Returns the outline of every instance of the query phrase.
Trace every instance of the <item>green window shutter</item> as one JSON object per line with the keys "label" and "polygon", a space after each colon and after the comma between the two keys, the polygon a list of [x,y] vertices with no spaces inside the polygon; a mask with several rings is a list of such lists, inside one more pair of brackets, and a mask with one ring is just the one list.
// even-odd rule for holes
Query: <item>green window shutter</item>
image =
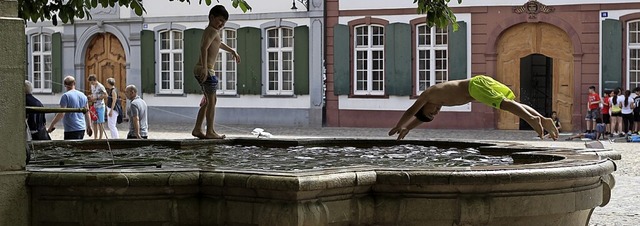
{"label": "green window shutter", "polygon": [[350,95],[350,44],[351,43],[350,38],[349,26],[345,25],[338,24],[334,26],[334,72],[333,76],[334,90],[334,95]]}
{"label": "green window shutter", "polygon": [[258,95],[262,94],[261,86],[262,84],[262,62],[261,43],[262,45],[261,36],[261,30],[257,28],[247,27],[238,29],[237,44],[237,52],[240,54],[242,61],[238,66],[237,90],[239,94],[249,94]]}
{"label": "green window shutter", "polygon": [[200,54],[200,50],[204,29],[188,29],[184,31],[184,38],[183,42],[185,43],[184,48],[184,59],[183,63],[184,73],[184,93],[195,93],[199,94],[202,93],[201,88],[193,73],[195,66],[199,60]]}
{"label": "green window shutter", "polygon": [[308,26],[301,26],[294,28],[294,93],[300,95],[309,94],[309,30]]}
{"label": "green window shutter", "polygon": [[155,86],[156,82],[155,71],[155,44],[154,31],[144,30],[141,33],[141,73],[142,93],[155,93]]}
{"label": "green window shutter", "polygon": [[62,67],[63,69],[62,60],[63,59],[62,52],[62,46],[61,33],[57,32],[52,35],[52,52],[51,50],[52,58],[52,89],[53,93],[61,93],[63,84],[62,83]]}
{"label": "green window shutter", "polygon": [[458,21],[458,30],[454,32],[452,26],[449,26],[448,30],[449,38],[448,42],[449,64],[448,63],[449,80],[457,80],[466,79],[468,71],[467,70],[467,26],[466,22],[462,21]]}
{"label": "green window shutter", "polygon": [[396,23],[386,25],[385,30],[385,86],[387,95],[402,96],[408,96],[412,94],[412,69],[411,60],[411,28],[410,24]]}
{"label": "green window shutter", "polygon": [[602,52],[601,56],[602,74],[602,88],[610,90],[614,89],[618,87],[622,87],[622,34],[622,25],[619,20],[609,19],[605,19],[602,23]]}

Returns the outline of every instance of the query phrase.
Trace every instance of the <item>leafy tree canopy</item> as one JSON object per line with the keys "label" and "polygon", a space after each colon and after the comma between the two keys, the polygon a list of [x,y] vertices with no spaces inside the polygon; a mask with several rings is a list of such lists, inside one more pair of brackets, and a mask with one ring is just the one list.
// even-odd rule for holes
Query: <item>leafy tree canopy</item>
{"label": "leafy tree canopy", "polygon": [[[18,16],[23,19],[35,22],[47,20],[51,20],[53,25],[57,25],[59,20],[63,23],[73,23],[75,18],[91,18],[90,10],[99,6],[104,7],[114,7],[116,4],[133,9],[138,16],[140,16],[146,11],[141,0],[18,0]],[[251,9],[250,5],[244,0],[231,0],[233,7],[238,8],[238,7],[244,12]],[[207,6],[211,4],[213,0],[204,0]],[[179,0],[177,1],[191,3],[190,0]],[[203,0],[199,0],[199,4],[202,4]],[[150,0],[146,3],[150,4]],[[168,0],[172,1],[176,0]]]}
{"label": "leafy tree canopy", "polygon": [[[414,3],[417,3],[417,9],[418,13],[422,14],[426,14],[427,26],[431,27],[435,26],[441,28],[446,28],[450,23],[455,31],[459,28],[456,22],[456,18],[453,12],[450,7],[448,7],[449,0],[414,0]],[[462,3],[462,0],[457,0],[458,4]]]}
{"label": "leafy tree canopy", "polygon": [[[90,10],[99,6],[104,7],[114,7],[116,4],[133,9],[138,16],[141,16],[145,11],[142,0],[18,0],[18,16],[23,19],[35,22],[47,20],[51,20],[53,25],[57,25],[59,20],[63,23],[73,23],[75,18],[91,18]],[[457,28],[456,17],[447,4],[452,0],[413,0],[417,5],[417,12],[421,14],[426,14],[427,25],[431,27],[434,26],[441,28],[445,28],[451,23],[455,31]],[[251,10],[251,6],[244,0],[231,0],[233,7],[239,8],[244,12]],[[210,5],[213,0],[204,0],[206,5]],[[179,0],[177,1],[191,3],[190,0]],[[199,0],[199,4],[202,4],[203,0]],[[463,0],[457,0],[459,4]]]}

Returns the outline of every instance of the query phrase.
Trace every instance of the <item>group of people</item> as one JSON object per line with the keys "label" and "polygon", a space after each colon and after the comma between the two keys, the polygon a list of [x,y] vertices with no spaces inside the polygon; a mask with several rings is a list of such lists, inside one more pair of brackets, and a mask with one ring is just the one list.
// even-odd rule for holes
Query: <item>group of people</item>
{"label": "group of people", "polygon": [[[640,87],[636,87],[633,91],[629,90],[623,90],[619,88],[612,90],[605,90],[601,98],[597,93],[594,86],[589,87],[588,112],[585,118],[587,127],[586,133],[600,132],[604,136],[614,137],[616,136],[623,137],[633,134],[637,134],[640,129]],[[600,126],[602,131],[598,131],[597,127],[598,123],[599,118],[602,125]]]}
{"label": "group of people", "polygon": [[[74,112],[65,112],[57,113],[47,128],[46,123],[46,119],[44,113],[38,112],[27,112],[26,118],[31,138],[34,140],[51,140],[49,133],[55,130],[55,125],[62,119],[64,127],[64,140],[83,139],[85,133],[90,137],[95,134],[95,138],[102,138],[104,134],[104,129],[105,117],[107,117],[108,124],[111,134],[111,138],[115,139],[119,138],[118,132],[116,126],[121,109],[116,91],[114,87],[116,81],[112,78],[107,79],[107,88],[97,81],[96,76],[92,74],[87,78],[91,86],[91,95],[86,95],[76,89],[76,79],[72,76],[66,76],[63,81],[66,91],[62,96],[59,103],[61,108],[90,109],[95,109],[95,111]],[[131,102],[127,110],[127,115],[129,119],[129,132],[127,136],[128,139],[147,139],[148,124],[146,115],[147,109],[146,103],[139,97],[137,89],[135,85],[128,85],[125,90],[125,96]],[[25,81],[26,106],[43,107],[43,104],[36,98],[32,94],[33,87],[29,81]],[[92,123],[92,119],[91,112],[95,113],[95,123]]]}
{"label": "group of people", "polygon": [[[63,119],[64,129],[64,139],[83,139],[85,132],[90,138],[93,134],[95,139],[102,139],[104,132],[105,115],[107,120],[112,139],[119,137],[116,124],[121,118],[120,112],[122,108],[119,103],[114,78],[107,79],[107,88],[97,80],[97,76],[92,74],[88,78],[91,88],[91,95],[86,95],[76,89],[76,82],[73,76],[64,77],[64,86],[67,90],[62,96],[60,102],[60,108],[81,108],[92,109],[83,113],[78,112],[68,113],[57,113],[47,129],[46,120],[43,113],[27,113],[27,120],[32,139],[37,140],[50,139],[49,133],[55,130],[56,123]],[[220,49],[230,52],[235,58],[237,63],[240,63],[240,57],[237,52],[221,41],[220,33],[229,17],[228,11],[221,5],[216,5],[210,11],[208,17],[209,21],[202,37],[199,60],[194,70],[194,76],[200,84],[204,95],[201,101],[192,135],[201,139],[224,139],[225,135],[216,133],[214,127],[215,106],[217,99],[216,95],[218,80],[214,70],[214,66]],[[136,85],[128,85],[125,90],[125,96],[130,102],[127,108],[127,116],[129,120],[129,132],[126,139],[148,139],[147,103],[139,97]],[[42,106],[41,102],[31,95],[32,88],[25,88],[27,102],[27,106]],[[206,131],[202,132],[202,126],[206,119]],[[25,87],[30,87],[30,83],[26,80]]]}

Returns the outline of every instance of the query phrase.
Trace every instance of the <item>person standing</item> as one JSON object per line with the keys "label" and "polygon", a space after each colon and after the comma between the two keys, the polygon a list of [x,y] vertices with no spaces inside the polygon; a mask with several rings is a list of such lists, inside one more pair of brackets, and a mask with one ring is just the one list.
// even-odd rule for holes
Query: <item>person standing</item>
{"label": "person standing", "polygon": [[87,78],[91,85],[91,95],[90,102],[91,100],[96,111],[97,118],[94,129],[96,132],[94,138],[98,139],[102,139],[104,133],[105,111],[105,105],[104,100],[106,99],[107,95],[105,87],[101,83],[97,81],[97,78],[95,74],[92,74]]}
{"label": "person standing", "polygon": [[634,125],[635,123],[634,133],[639,133],[640,129],[640,87],[636,87],[634,90],[634,91],[636,95],[634,98],[634,104],[635,108],[633,109],[634,115]]}
{"label": "person standing", "polygon": [[130,100],[130,105],[127,109],[127,115],[129,119],[129,131],[126,139],[147,139],[148,137],[147,107],[147,105],[145,101],[141,99],[137,93],[138,91],[135,85],[128,85],[125,89],[125,93],[126,97]]}
{"label": "person standing", "polygon": [[60,108],[84,108],[88,110],[83,113],[81,112],[61,113],[57,113],[53,119],[48,129],[49,134],[55,129],[55,124],[63,118],[64,130],[64,140],[83,139],[85,130],[88,136],[91,136],[93,132],[91,128],[91,123],[88,109],[89,109],[87,96],[81,92],[75,89],[76,82],[73,76],[66,76],[63,83],[67,91],[62,96],[60,102]]}
{"label": "person standing", "polygon": [[602,115],[602,120],[605,125],[606,130],[604,135],[608,136],[610,134],[611,130],[610,131],[611,123],[611,117],[609,112],[610,110],[610,96],[609,98],[611,91],[609,90],[605,90],[603,95],[602,98],[602,107],[601,111]]}
{"label": "person standing", "polygon": [[590,86],[588,90],[589,94],[588,95],[588,100],[587,109],[588,109],[586,117],[585,117],[587,129],[586,133],[590,132],[595,131],[595,120],[600,117],[600,104],[601,100],[599,95],[597,94],[595,90],[595,86]]}
{"label": "person standing", "polygon": [[[51,139],[47,131],[45,113],[33,113],[27,112],[26,115],[27,123],[32,140],[51,140]],[[44,106],[37,98],[32,95],[33,88],[32,83],[25,79],[25,85],[24,89],[26,98],[25,106],[44,107]]]}
{"label": "person standing", "polygon": [[620,93],[620,89],[616,88],[610,95],[610,108],[609,110],[611,118],[611,132],[610,137],[612,137],[618,135],[622,135],[622,121],[621,104],[620,97],[617,95]]}
{"label": "person standing", "polygon": [[[218,79],[215,75],[214,67],[220,48],[231,53],[238,64],[240,61],[240,57],[237,52],[222,42],[220,33],[229,17],[227,10],[221,5],[216,5],[210,11],[208,16],[209,22],[204,31],[201,42],[200,55],[199,60],[195,67],[194,72],[195,77],[201,86],[204,96],[201,102],[192,134],[195,137],[202,139],[223,139],[226,135],[221,135],[215,132],[214,125],[215,107],[217,99],[216,95]],[[202,133],[202,123],[206,118],[206,132]]]}
{"label": "person standing", "polygon": [[623,128],[623,132],[626,134],[630,134],[630,132],[633,128],[633,110],[635,106],[633,98],[630,97],[631,93],[631,91],[630,90],[626,90],[623,97],[619,100],[622,104],[621,108]]}
{"label": "person standing", "polygon": [[115,87],[115,78],[107,78],[106,88],[108,96],[106,102],[107,120],[107,124],[111,134],[111,139],[118,139],[119,137],[117,128],[118,118],[120,116],[121,106],[117,91]]}

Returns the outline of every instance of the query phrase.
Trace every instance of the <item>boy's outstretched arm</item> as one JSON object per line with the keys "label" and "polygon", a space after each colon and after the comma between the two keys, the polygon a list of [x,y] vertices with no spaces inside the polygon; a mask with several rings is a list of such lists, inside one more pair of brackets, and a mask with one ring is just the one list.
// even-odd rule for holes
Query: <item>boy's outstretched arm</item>
{"label": "boy's outstretched arm", "polygon": [[233,49],[224,43],[221,43],[220,48],[228,52],[232,53],[232,54],[236,60],[236,63],[240,64],[241,60],[240,55]]}
{"label": "boy's outstretched arm", "polygon": [[398,140],[403,139],[409,131],[419,125],[419,123],[416,125],[413,120],[409,125],[405,126],[413,117],[415,121],[414,116],[419,110],[421,108],[426,104],[428,100],[427,101],[426,91],[424,91],[411,107],[407,109],[395,126],[389,131],[388,135],[391,136],[399,133]]}

